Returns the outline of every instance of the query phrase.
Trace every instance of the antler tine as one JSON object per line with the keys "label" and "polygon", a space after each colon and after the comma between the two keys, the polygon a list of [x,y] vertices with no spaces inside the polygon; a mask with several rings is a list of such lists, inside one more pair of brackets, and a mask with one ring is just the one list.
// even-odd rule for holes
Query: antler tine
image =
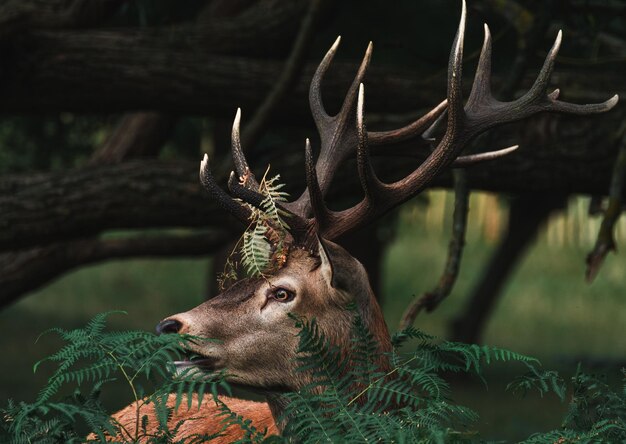
{"label": "antler tine", "polygon": [[228,188],[232,195],[237,198],[241,199],[242,201],[258,208],[262,208],[262,203],[265,198],[265,196],[259,192],[251,188],[249,188],[241,184],[241,183],[234,171],[231,171],[228,182]]}
{"label": "antler tine", "polygon": [[463,50],[466,20],[466,1],[462,0],[462,11],[459,26],[454,41],[448,65],[448,86],[447,90],[448,106],[448,120],[447,118],[448,127],[446,135],[450,132],[454,132],[458,125],[459,126],[464,115],[463,109],[462,86],[462,66]]}
{"label": "antler tine", "polygon": [[327,126],[335,120],[349,113],[353,105],[358,86],[362,81],[370,61],[373,48],[372,42],[369,43],[362,61],[351,85],[344,99],[341,110],[336,116],[329,116],[325,109],[321,95],[321,83],[327,70],[331,63],[335,55],[341,40],[339,35],[320,63],[312,79],[309,91],[309,100],[312,114],[318,128],[320,135],[328,130]]}
{"label": "antler tine", "polygon": [[447,99],[444,100],[426,114],[418,119],[402,128],[386,131],[373,132],[373,131],[368,132],[368,143],[372,146],[383,145],[400,142],[404,141],[421,134],[437,120],[445,111],[447,107]]}
{"label": "antler tine", "polygon": [[491,99],[491,58],[492,50],[490,29],[487,24],[484,24],[484,40],[479,59],[471,91],[466,106],[470,108],[483,101]]}
{"label": "antler tine", "polygon": [[407,177],[391,184],[387,184],[386,188],[392,191],[394,198],[388,202],[397,204],[422,190],[437,174],[441,169],[453,162],[462,148],[462,131],[465,121],[465,112],[463,108],[462,83],[462,64],[467,10],[465,0],[462,0],[462,10],[458,29],[453,44],[448,64],[447,95],[447,127],[443,138],[435,149],[422,164]]}
{"label": "antler tine", "polygon": [[489,85],[490,74],[488,68],[490,67],[491,43],[489,29],[485,24],[485,40],[473,86],[471,95],[465,108],[466,124],[463,130],[463,139],[469,140],[478,134],[492,127],[519,120],[540,112],[558,112],[581,115],[585,115],[606,112],[615,106],[620,98],[616,95],[604,102],[595,104],[574,104],[557,100],[559,93],[558,89],[548,94],[547,87],[562,40],[562,31],[559,32],[532,87],[522,97],[510,102],[500,102],[492,96]]}
{"label": "antler tine", "polygon": [[353,109],[356,97],[357,97],[359,87],[363,81],[365,74],[370,62],[373,49],[373,42],[370,41],[368,45],[356,75],[344,99],[341,110],[337,116],[334,117],[337,119],[343,119],[350,120],[349,118]]}
{"label": "antler tine", "polygon": [[326,228],[323,234],[326,238],[333,239],[354,228],[368,222],[423,190],[442,169],[453,164],[460,167],[501,157],[515,150],[515,146],[491,152],[461,157],[457,156],[473,137],[494,126],[518,120],[543,111],[553,111],[580,114],[587,114],[607,111],[617,103],[617,95],[601,104],[576,105],[558,101],[558,90],[547,95],[546,90],[561,40],[560,32],[548,55],[535,84],[524,96],[512,102],[498,102],[490,92],[491,38],[489,28],[485,25],[485,37],[475,78],[467,105],[463,107],[462,86],[462,62],[466,17],[466,4],[463,0],[461,18],[450,56],[448,71],[447,113],[447,126],[445,134],[438,145],[424,162],[405,178],[389,184],[382,183],[376,176],[368,158],[367,136],[372,137],[365,129],[363,121],[363,89],[361,88],[357,109],[358,155],[359,174],[366,197],[354,207],[332,214],[333,226]]}
{"label": "antler tine", "polygon": [[315,122],[326,120],[330,120],[332,118],[326,113],[321,96],[321,82],[336,53],[336,52],[342,38],[339,35],[318,66],[311,81],[309,92],[309,101],[312,114]]}
{"label": "antler tine", "polygon": [[210,170],[208,155],[206,153],[202,161],[201,161],[199,174],[201,183],[212,199],[214,199],[222,208],[230,213],[244,224],[248,224],[251,214],[251,210],[246,206],[235,200],[224,191],[222,189],[216,182]]}
{"label": "antler tine", "polygon": [[520,145],[513,145],[513,146],[493,151],[462,156],[460,156],[452,163],[452,167],[459,168],[470,166],[487,161],[499,159],[510,154],[518,149]]}
{"label": "antler tine", "polygon": [[231,147],[233,160],[238,178],[246,179],[243,185],[251,189],[258,189],[259,185],[253,173],[249,167],[241,146],[240,130],[241,112],[241,108],[238,108],[236,114],[233,124],[231,136]]}
{"label": "antler tine", "polygon": [[[561,32],[557,37],[532,88],[520,98],[511,102],[499,102],[490,92],[491,62],[491,36],[488,26],[484,26],[485,36],[475,77],[467,104],[463,107],[462,84],[462,62],[467,10],[465,0],[462,0],[461,18],[451,51],[448,68],[447,99],[421,119],[401,129],[385,132],[367,132],[364,121],[364,88],[361,82],[372,50],[370,45],[338,115],[332,117],[327,115],[321,102],[320,89],[321,80],[336,51],[338,39],[319,66],[312,83],[310,94],[311,106],[322,141],[321,151],[315,165],[309,140],[306,144],[306,165],[308,190],[295,202],[285,205],[302,222],[303,232],[317,225],[318,233],[327,239],[335,239],[358,226],[365,224],[422,191],[443,168],[450,166],[461,167],[502,157],[516,150],[518,145],[495,151],[459,157],[460,152],[475,136],[492,127],[518,120],[543,111],[589,114],[607,111],[618,102],[617,95],[600,104],[579,105],[558,101],[559,89],[548,94],[546,90],[561,41]],[[387,184],[379,180],[370,162],[368,143],[380,144],[403,140],[446,118],[447,124],[446,131],[439,143],[424,162],[405,178]],[[356,144],[359,177],[365,196],[356,206],[337,212],[329,210],[324,203],[324,197],[329,183],[339,164],[343,162]],[[356,109],[356,125],[346,126],[347,119],[353,108],[358,81],[358,97]]]}
{"label": "antler tine", "polygon": [[548,54],[540,71],[533,85],[527,94],[529,98],[539,99],[542,95],[546,93],[547,86],[554,68],[555,60],[560,48],[562,40],[562,30],[559,30],[554,43]]}
{"label": "antler tine", "polygon": [[[337,50],[340,40],[339,36],[316,70],[310,86],[309,97],[311,111],[321,139],[321,149],[316,164],[317,180],[322,197],[326,195],[328,188],[337,169],[353,152],[356,142],[355,129],[351,118],[355,103],[358,87],[362,81],[370,61],[373,48],[372,41],[368,46],[354,79],[346,94],[340,112],[334,116],[329,116],[325,110],[321,96],[321,82]],[[311,210],[310,193],[306,189],[296,201],[284,205],[289,210],[302,217],[309,218]]]}
{"label": "antler tine", "polygon": [[309,139],[307,137],[305,144],[305,165],[307,189],[313,215],[313,219],[316,223],[319,231],[323,231],[330,223],[331,214],[324,202],[324,197],[318,181],[316,167],[313,157],[311,144]]}
{"label": "antler tine", "polygon": [[[391,184],[384,184],[378,180],[369,162],[367,144],[359,143],[359,172],[366,196],[360,203],[353,207],[333,214],[334,223],[323,231],[323,236],[328,239],[334,239],[359,226],[366,224],[379,215],[421,191],[443,167],[449,165],[455,159],[455,153],[459,150],[458,137],[461,132],[464,118],[461,77],[462,73],[462,66],[463,44],[465,29],[466,11],[465,1],[463,1],[461,19],[451,52],[448,71],[447,124],[446,133],[437,147],[421,165],[407,177]],[[357,132],[360,132],[361,140],[367,142],[363,137],[366,133],[363,120],[363,88],[360,92],[361,99],[357,111]],[[378,205],[372,205],[374,199]]]}
{"label": "antler tine", "polygon": [[376,196],[380,194],[384,191],[384,184],[378,178],[374,170],[370,160],[369,147],[369,139],[370,133],[366,129],[364,118],[364,85],[360,84],[357,105],[356,122],[358,139],[357,156],[357,164],[359,177],[368,207],[375,205],[376,201]]}

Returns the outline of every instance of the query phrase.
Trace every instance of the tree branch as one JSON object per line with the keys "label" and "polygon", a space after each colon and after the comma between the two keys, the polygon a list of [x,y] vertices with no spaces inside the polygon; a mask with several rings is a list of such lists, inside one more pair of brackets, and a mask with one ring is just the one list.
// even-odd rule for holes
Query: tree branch
{"label": "tree branch", "polygon": [[615,225],[619,219],[625,202],[626,166],[626,124],[622,126],[621,133],[619,140],[619,150],[612,176],[608,201],[608,205],[604,213],[604,217],[601,224],[596,243],[592,251],[587,255],[586,262],[587,266],[586,273],[586,278],[587,282],[592,282],[599,270],[605,258],[609,251],[615,251],[616,247],[614,236]]}
{"label": "tree branch", "polygon": [[18,187],[11,186],[11,177],[0,179],[0,189],[12,190],[0,197],[0,250],[17,249],[57,242],[62,239],[69,239],[97,234],[108,229],[160,227],[205,227],[209,226],[226,227],[231,224],[229,218],[202,194],[198,180],[197,163],[167,163],[156,161],[134,161],[111,166],[88,167],[66,172],[41,175],[27,186],[23,186],[24,181],[17,178]]}
{"label": "tree branch", "polygon": [[[99,233],[108,229],[172,227],[232,226],[231,220],[202,194],[198,181],[198,165],[194,162],[151,161],[126,162],[117,166],[95,166],[64,172],[0,177],[0,250],[26,248]],[[503,145],[520,142],[522,153],[515,153],[507,158],[466,169],[467,176],[474,189],[503,192],[573,193],[602,194],[608,189],[615,160],[615,145],[606,141],[608,136],[596,119],[560,120],[550,116],[498,131],[495,137]],[[264,165],[270,162],[289,186],[289,192],[295,195],[304,188],[300,157],[292,152],[300,149],[286,144],[271,150],[271,156],[256,160]],[[382,177],[399,174],[424,158],[417,158],[413,161],[388,159],[379,169]],[[352,169],[343,169],[336,183],[349,184],[357,178]],[[451,186],[450,172],[437,177],[432,186]],[[562,137],[556,142],[550,131],[559,131]],[[225,183],[225,173],[219,170],[215,173]],[[339,190],[333,186],[331,201]],[[594,153],[588,153],[588,146],[594,146]],[[561,125],[568,130],[558,130]],[[253,169],[261,164],[252,164]]]}
{"label": "tree branch", "polygon": [[88,162],[89,165],[115,164],[125,160],[146,157],[156,157],[165,142],[169,137],[177,120],[174,116],[153,112],[139,112],[125,115],[116,128],[109,136],[102,145],[95,150]]}
{"label": "tree branch", "polygon": [[466,301],[464,309],[452,323],[451,328],[451,340],[466,343],[479,343],[484,327],[494,307],[502,288],[541,226],[547,219],[551,212],[560,207],[566,202],[562,196],[550,195],[536,195],[531,194],[516,196],[511,202],[508,226],[507,232],[492,255],[477,284]]}
{"label": "tree branch", "polygon": [[209,254],[229,240],[229,236],[223,232],[211,232],[207,233],[177,236],[171,235],[145,236],[133,238],[105,239],[84,239],[32,249],[26,252],[0,253],[0,309],[11,304],[24,294],[37,289],[75,268],[111,259],[201,256]]}
{"label": "tree branch", "polygon": [[20,32],[31,29],[73,28],[93,26],[100,23],[115,13],[126,0],[73,0],[69,1],[61,0],[49,0],[45,2],[28,0],[7,0],[0,5],[0,42]]}
{"label": "tree branch", "polygon": [[[260,104],[283,70],[283,62],[213,54],[218,49],[195,28],[176,28],[170,31],[149,29],[145,30],[36,31],[16,36],[2,54],[4,62],[0,90],[3,99],[0,103],[0,112],[40,112],[61,111],[90,112],[123,112],[146,109],[171,113],[197,113],[218,116],[230,115],[239,106],[245,109],[254,109]],[[384,68],[376,64],[368,70],[368,84],[376,85],[368,90],[368,111],[376,113],[386,112],[403,113],[439,103],[445,94],[445,75],[426,80],[406,70]],[[614,93],[624,93],[620,76],[609,72],[572,76],[557,71],[563,90],[567,91],[570,84],[573,91],[593,91],[605,99]],[[310,120],[307,104],[308,83],[318,62],[306,64],[304,73],[278,111],[276,117],[285,122],[306,122]],[[325,78],[324,93],[329,107],[339,106],[347,86],[351,83],[356,63],[333,62],[333,75]],[[598,91],[597,84],[612,85],[604,91]],[[257,42],[245,41],[256,48]]]}
{"label": "tree branch", "polygon": [[449,245],[448,254],[443,273],[436,288],[414,299],[404,312],[400,325],[400,329],[406,329],[414,323],[416,318],[423,309],[430,312],[436,309],[439,305],[450,293],[456,281],[460,267],[464,244],[470,195],[465,171],[457,168],[453,173],[455,196],[452,230],[452,236]]}
{"label": "tree branch", "polygon": [[284,99],[285,95],[292,89],[301,73],[305,64],[305,56],[313,37],[313,32],[315,28],[317,20],[322,8],[323,0],[310,0],[310,4],[306,14],[302,21],[299,33],[294,43],[290,54],[279,77],[271,90],[256,111],[249,124],[245,126],[241,138],[243,147],[247,147],[254,146],[261,135],[263,131],[277,107]]}
{"label": "tree branch", "polygon": [[[137,254],[150,254],[150,245],[146,244],[147,238],[125,242],[103,241],[96,239],[87,239],[66,243],[60,243],[38,248],[0,255],[0,292],[3,296],[0,300],[0,307],[16,300],[22,295],[35,289],[71,269],[81,265],[81,260],[87,263],[132,253],[132,246],[137,247]],[[97,165],[110,165],[129,159],[145,156],[156,156],[173,128],[176,118],[155,113],[137,113],[124,116],[118,126],[109,136],[103,145],[92,154],[89,164]],[[148,239],[159,249],[161,244],[156,244],[154,239]],[[175,247],[180,244],[169,242],[163,243]],[[172,255],[176,254],[176,250],[172,248]]]}

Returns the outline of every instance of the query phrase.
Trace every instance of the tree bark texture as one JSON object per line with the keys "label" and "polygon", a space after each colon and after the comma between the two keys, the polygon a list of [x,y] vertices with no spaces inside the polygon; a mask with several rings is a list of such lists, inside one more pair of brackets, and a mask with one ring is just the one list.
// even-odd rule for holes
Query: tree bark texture
{"label": "tree bark texture", "polygon": [[[34,31],[20,34],[6,44],[1,54],[5,66],[12,67],[2,71],[0,112],[46,112],[65,111],[88,112],[113,112],[148,109],[167,112],[229,115],[240,105],[244,110],[256,108],[281,73],[283,60],[262,60],[233,54],[238,50],[225,43],[194,25],[186,28],[156,29]],[[445,71],[429,80],[405,70],[373,63],[366,78],[368,112],[398,113],[436,105],[445,95]],[[612,94],[624,92],[624,84],[616,73],[573,74],[557,67],[554,77],[564,92],[577,91],[577,96],[568,99],[584,101],[607,100]],[[279,120],[291,121],[308,119],[307,93],[310,80],[321,55],[308,64],[293,93],[280,109]],[[338,105],[357,68],[357,62],[335,61],[324,81],[324,96],[331,105]],[[251,34],[241,41],[239,34],[228,34],[240,48],[256,47],[263,38],[255,40]]]}
{"label": "tree bark texture", "polygon": [[68,172],[40,175],[28,181],[8,178],[1,179],[3,196],[0,200],[0,250],[17,249],[97,234],[107,229],[161,227],[228,227],[231,223],[228,216],[202,194],[197,176],[197,165],[183,162],[173,163],[148,161],[144,162],[130,162],[112,166],[88,167]]}

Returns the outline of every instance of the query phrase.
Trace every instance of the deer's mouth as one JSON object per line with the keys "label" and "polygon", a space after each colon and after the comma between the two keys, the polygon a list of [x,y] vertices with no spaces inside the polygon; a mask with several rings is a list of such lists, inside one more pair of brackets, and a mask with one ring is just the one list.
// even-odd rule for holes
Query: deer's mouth
{"label": "deer's mouth", "polygon": [[172,363],[177,374],[184,372],[189,369],[197,369],[206,372],[213,372],[217,370],[218,359],[214,357],[209,357],[192,352],[188,352],[184,355],[182,360],[174,361]]}

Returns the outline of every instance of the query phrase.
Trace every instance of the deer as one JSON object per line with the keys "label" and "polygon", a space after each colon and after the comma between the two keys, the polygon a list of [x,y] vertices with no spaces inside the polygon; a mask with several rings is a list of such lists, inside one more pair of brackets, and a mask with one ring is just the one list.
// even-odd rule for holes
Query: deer
{"label": "deer", "polygon": [[[195,369],[208,374],[227,369],[229,382],[263,394],[267,402],[257,402],[223,396],[219,397],[231,410],[251,420],[255,428],[279,435],[282,427],[278,420],[285,407],[280,393],[299,390],[309,382],[306,373],[296,371],[297,331],[290,314],[316,319],[321,333],[341,349],[348,349],[354,317],[357,313],[378,343],[381,370],[390,368],[385,355],[391,351],[390,333],[363,265],[335,241],[343,235],[369,223],[423,191],[445,168],[463,168],[482,162],[497,159],[516,150],[516,146],[479,154],[462,155],[464,148],[478,135],[492,128],[544,112],[584,115],[606,112],[618,103],[617,95],[600,104],[575,104],[559,100],[559,88],[548,93],[548,85],[562,37],[560,30],[533,85],[524,95],[510,102],[500,102],[491,94],[491,38],[488,25],[484,24],[484,40],[470,94],[465,103],[462,91],[462,62],[467,10],[463,0],[460,21],[450,54],[447,78],[447,98],[414,122],[397,129],[385,131],[368,131],[365,124],[365,89],[363,81],[374,48],[370,43],[338,113],[332,117],[326,112],[321,95],[321,83],[339,47],[340,37],[335,41],[315,71],[309,90],[310,109],[322,143],[316,158],[309,138],[305,143],[305,166],[306,188],[297,199],[280,204],[289,224],[286,257],[283,266],[265,278],[242,278],[221,293],[189,311],[172,315],[159,322],[156,329],[159,334],[186,334],[215,339],[219,342],[192,344],[188,350],[197,357],[175,362],[177,369]],[[239,109],[233,123],[231,148],[235,168],[228,181],[229,194],[220,187],[213,175],[206,154],[200,165],[200,181],[207,193],[225,211],[247,226],[251,217],[252,208],[261,208],[264,197],[259,191],[259,182],[249,167],[240,142],[241,113]],[[370,148],[411,140],[421,140],[426,130],[446,121],[445,132],[424,162],[402,179],[388,184],[380,180],[372,165]],[[329,210],[325,200],[334,176],[340,166],[351,156],[357,159],[357,172],[363,193],[363,199],[352,207],[338,211]],[[221,427],[216,404],[206,400],[200,406],[195,398],[191,410],[182,405],[173,415],[171,424],[194,417],[179,428],[177,438],[198,434],[217,434]],[[118,423],[135,424],[137,411],[133,403],[113,416]],[[243,436],[241,430],[232,425],[214,442],[231,442]],[[155,420],[149,406],[143,406],[140,414],[150,416],[148,429],[155,428]],[[171,395],[167,405],[175,405],[175,395]]]}

